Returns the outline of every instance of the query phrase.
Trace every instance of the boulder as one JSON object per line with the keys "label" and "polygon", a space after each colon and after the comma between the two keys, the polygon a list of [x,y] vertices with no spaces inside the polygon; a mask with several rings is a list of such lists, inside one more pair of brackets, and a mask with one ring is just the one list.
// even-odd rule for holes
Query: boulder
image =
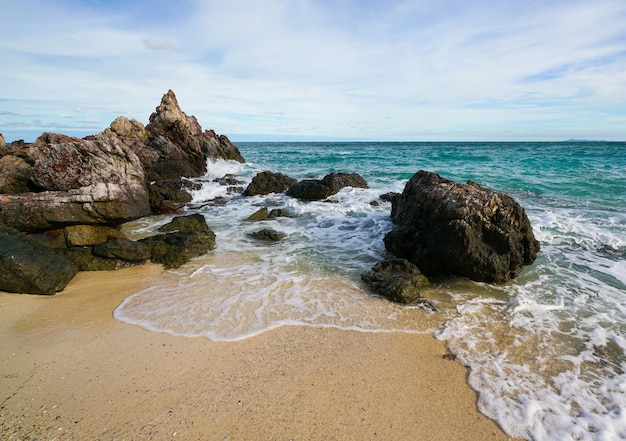
{"label": "boulder", "polygon": [[147,245],[143,243],[122,238],[118,238],[116,239],[111,239],[93,247],[92,254],[96,256],[108,259],[118,259],[131,262],[140,262],[148,260],[151,256],[150,249]]}
{"label": "boulder", "polygon": [[[0,222],[22,231],[42,231],[67,225],[84,224],[117,224],[141,217],[151,213],[143,168],[137,156],[116,138],[89,140],[80,140],[52,134],[43,134],[28,150],[28,156],[34,162],[31,181],[45,191],[2,196],[0,207]],[[49,140],[69,141],[56,144],[45,142]]]}
{"label": "boulder", "polygon": [[485,188],[469,180],[466,184],[458,184],[431,172],[419,171],[408,181],[402,194],[393,199],[391,217],[396,226],[384,239],[386,249],[397,257],[405,258],[417,265],[426,275],[449,274],[463,276],[478,281],[501,283],[514,278],[524,266],[533,263],[539,250],[539,244],[534,236],[530,222],[523,208],[509,196]]}
{"label": "boulder", "polygon": [[5,155],[8,154],[8,150],[6,147],[5,139],[4,138],[2,134],[0,132],[0,157]]}
{"label": "boulder", "polygon": [[67,247],[88,246],[100,244],[110,239],[125,238],[124,234],[120,231],[106,226],[86,225],[78,225],[74,226],[69,226],[64,229],[64,234],[66,245]]}
{"label": "boulder", "polygon": [[148,140],[148,134],[142,123],[135,119],[130,120],[124,116],[120,116],[110,123],[110,127],[104,130],[103,135],[108,136],[112,136],[128,138],[133,138],[143,140]]}
{"label": "boulder", "polygon": [[211,231],[208,225],[207,225],[205,217],[201,214],[192,214],[190,215],[174,217],[169,223],[165,224],[157,230],[161,232],[182,231],[191,231],[206,232]]}
{"label": "boulder", "polygon": [[248,236],[258,240],[270,242],[277,242],[285,238],[287,234],[271,229],[261,229],[261,230],[249,233],[248,232]]}
{"label": "boulder", "polygon": [[277,208],[271,210],[268,215],[268,219],[273,219],[281,217],[291,218],[295,217],[291,212],[286,209],[281,208]]}
{"label": "boulder", "polygon": [[280,173],[274,173],[270,171],[264,171],[255,175],[251,182],[244,191],[244,196],[266,195],[272,193],[280,193],[284,192],[297,182],[296,180]]}
{"label": "boulder", "polygon": [[0,225],[0,291],[49,295],[64,289],[67,284],[77,273],[77,269],[73,263],[64,257],[14,229]]}
{"label": "boulder", "polygon": [[193,258],[205,254],[215,247],[215,234],[210,230],[205,232],[197,231],[181,231],[162,234],[141,239],[140,241],[148,246],[151,252],[151,262],[160,263],[167,269],[177,268]]}
{"label": "boulder", "polygon": [[188,203],[192,201],[193,198],[189,190],[199,189],[201,185],[192,183],[191,181],[184,179],[169,179],[167,180],[158,181],[148,184],[150,206],[153,213],[155,214],[170,213],[178,210]]}
{"label": "boulder", "polygon": [[24,158],[12,155],[5,155],[0,158],[0,193],[7,194],[16,194],[25,193],[31,191],[29,185],[32,172],[32,167]]}
{"label": "boulder", "polygon": [[355,173],[332,173],[325,176],[322,180],[312,179],[303,180],[291,186],[287,191],[287,195],[298,199],[311,201],[314,200],[322,200],[337,193],[344,187],[363,188],[368,188],[367,182],[359,175]]}
{"label": "boulder", "polygon": [[370,271],[362,274],[361,278],[370,288],[375,293],[395,302],[404,304],[419,303],[429,307],[429,309],[435,309],[430,303],[421,297],[420,292],[422,289],[430,285],[429,280],[421,272],[418,267],[414,265],[405,259],[397,258],[391,258],[377,263]]}

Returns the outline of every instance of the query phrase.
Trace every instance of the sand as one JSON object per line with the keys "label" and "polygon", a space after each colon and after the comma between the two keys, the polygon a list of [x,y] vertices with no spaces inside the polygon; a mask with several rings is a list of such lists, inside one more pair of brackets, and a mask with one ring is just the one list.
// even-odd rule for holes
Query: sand
{"label": "sand", "polygon": [[0,432],[2,440],[404,440],[510,440],[493,421],[478,413],[475,394],[466,383],[466,369],[446,356],[445,346],[429,335],[397,333],[366,333],[303,327],[282,327],[245,340],[225,343],[199,338],[174,337],[113,320],[112,311],[125,297],[145,287],[163,271],[158,265],[150,265],[111,272],[80,273],[62,293],[49,297],[0,293]]}

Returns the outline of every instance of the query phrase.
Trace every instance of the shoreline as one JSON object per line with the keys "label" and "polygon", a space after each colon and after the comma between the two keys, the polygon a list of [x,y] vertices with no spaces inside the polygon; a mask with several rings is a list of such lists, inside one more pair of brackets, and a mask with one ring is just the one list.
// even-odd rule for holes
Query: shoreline
{"label": "shoreline", "polygon": [[114,278],[107,272],[80,272],[63,291],[51,297],[0,293],[0,432],[3,440],[93,439],[108,440],[154,440],[173,439],[198,440],[295,439],[314,440],[345,439],[418,440],[509,440],[499,427],[476,409],[476,394],[466,383],[467,369],[445,357],[445,346],[429,334],[371,333],[299,326],[279,327],[246,339],[230,342],[216,342],[200,337],[178,337],[151,331],[115,320],[111,313],[127,296],[149,286],[152,280],[164,271],[161,266],[151,264],[116,271]]}

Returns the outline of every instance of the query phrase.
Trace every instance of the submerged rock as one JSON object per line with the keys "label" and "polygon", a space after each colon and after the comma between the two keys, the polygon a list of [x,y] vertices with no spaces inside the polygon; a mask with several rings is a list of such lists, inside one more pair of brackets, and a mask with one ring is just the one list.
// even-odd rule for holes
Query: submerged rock
{"label": "submerged rock", "polygon": [[392,258],[377,263],[372,269],[361,276],[362,280],[376,293],[392,301],[403,304],[418,303],[428,307],[428,309],[435,310],[435,308],[426,300],[421,297],[420,292],[422,289],[430,285],[429,280],[421,272],[418,267],[414,265],[405,259],[397,258]]}
{"label": "submerged rock", "polygon": [[69,281],[74,277],[78,270],[72,262],[64,257],[14,229],[0,225],[0,291],[22,293],[50,295],[63,290]]}
{"label": "submerged rock", "polygon": [[451,274],[468,277],[473,280],[498,283],[505,282],[516,276],[524,265],[532,264],[539,250],[539,244],[534,236],[530,222],[523,208],[509,196],[485,188],[469,180],[466,184],[459,184],[430,172],[420,171],[409,180],[402,194],[393,199],[391,217],[396,226],[384,239],[387,250],[396,256],[406,258],[427,274]]}
{"label": "submerged rock", "polygon": [[287,195],[298,199],[310,201],[317,200],[322,200],[337,193],[344,187],[363,188],[368,188],[367,182],[359,175],[355,173],[331,173],[320,180],[316,179],[308,179],[298,182],[290,187],[287,191]]}
{"label": "submerged rock", "polygon": [[263,229],[255,232],[248,233],[248,236],[258,240],[272,242],[277,242],[285,238],[287,234],[271,229]]}
{"label": "submerged rock", "polygon": [[269,216],[269,212],[267,207],[263,207],[252,214],[246,218],[246,221],[252,222],[256,222],[260,221],[267,220]]}

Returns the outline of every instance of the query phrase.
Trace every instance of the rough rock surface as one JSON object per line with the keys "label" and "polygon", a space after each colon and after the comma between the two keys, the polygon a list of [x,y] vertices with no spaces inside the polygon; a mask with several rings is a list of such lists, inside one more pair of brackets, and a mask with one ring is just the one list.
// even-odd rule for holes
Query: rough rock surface
{"label": "rough rock surface", "polygon": [[243,194],[245,196],[266,195],[272,193],[280,193],[284,192],[297,182],[297,180],[280,173],[276,173],[269,171],[263,171],[254,176],[251,182],[245,190]]}
{"label": "rough rock surface", "polygon": [[[81,140],[60,135],[44,134],[28,150],[28,155],[34,163],[31,180],[44,191],[14,195],[0,196],[0,222],[22,231],[41,231],[76,224],[117,224],[144,216],[151,213],[143,168],[137,156],[116,138]],[[68,141],[57,144],[46,142],[55,140]]]}
{"label": "rough rock surface", "polygon": [[59,251],[76,266],[79,271],[112,271],[125,268],[136,265],[138,262],[131,261],[114,258],[107,258],[98,256],[93,253],[93,247],[89,246],[83,247],[73,247],[62,250]]}
{"label": "rough rock surface", "polygon": [[451,274],[468,277],[472,280],[501,283],[515,277],[524,266],[533,263],[539,250],[539,243],[534,237],[531,224],[523,208],[509,196],[489,190],[471,181],[466,184],[459,184],[430,172],[420,171],[410,179],[401,195],[393,199],[391,217],[397,227],[387,234],[384,240],[387,250],[396,256],[405,258],[415,264],[427,275],[442,274]]}
{"label": "rough rock surface", "polygon": [[226,136],[220,136],[211,130],[203,132],[199,124],[194,116],[187,116],[181,109],[173,92],[169,90],[163,97],[161,103],[150,117],[150,122],[145,128],[150,141],[150,145],[158,154],[158,159],[150,168],[148,175],[150,180],[157,180],[184,177],[196,177],[204,175],[206,171],[207,158],[218,158],[245,162],[238,149],[230,142]]}
{"label": "rough rock surface", "polygon": [[[392,258],[377,263],[370,271],[362,274],[361,278],[370,288],[374,292],[392,301],[403,304],[416,303],[430,304],[425,299],[421,298],[420,291],[424,288],[430,285],[429,280],[421,272],[418,267],[414,265],[405,259],[397,258]],[[431,305],[429,309],[434,309]]]}
{"label": "rough rock surface", "polygon": [[143,243],[122,238],[115,239],[111,239],[93,247],[92,254],[99,257],[110,259],[118,259],[133,262],[141,262],[150,259],[151,255],[149,247]]}
{"label": "rough rock surface", "polygon": [[75,265],[67,259],[23,234],[11,228],[0,225],[0,291],[49,295],[62,290],[78,271]]}
{"label": "rough rock surface", "polygon": [[30,186],[30,179],[32,172],[32,167],[24,158],[12,155],[5,155],[0,158],[0,193],[7,194],[16,194],[25,193],[31,191]]}
{"label": "rough rock surface", "polygon": [[193,258],[204,254],[215,247],[215,234],[210,230],[205,232],[193,231],[181,231],[157,235],[139,240],[148,246],[151,252],[151,262],[160,263],[167,269],[177,268]]}
{"label": "rough rock surface", "polygon": [[124,238],[124,234],[118,230],[106,226],[90,225],[78,225],[74,226],[68,226],[63,230],[66,244],[67,247],[82,246],[88,246],[100,244],[110,239]]}
{"label": "rough rock surface", "polygon": [[206,232],[211,231],[208,225],[207,225],[205,217],[201,214],[191,214],[184,216],[178,216],[172,219],[169,223],[165,224],[157,230],[161,232],[184,231],[190,231]]}
{"label": "rough rock surface", "polygon": [[312,179],[303,180],[291,186],[287,191],[287,195],[302,200],[322,200],[337,193],[344,187],[364,188],[368,188],[367,182],[359,175],[355,173],[332,173],[325,176],[322,180]]}
{"label": "rough rock surface", "polygon": [[272,242],[277,242],[285,238],[286,234],[275,230],[267,228],[268,229],[262,229],[254,232],[248,233],[249,236],[255,239],[263,241]]}

